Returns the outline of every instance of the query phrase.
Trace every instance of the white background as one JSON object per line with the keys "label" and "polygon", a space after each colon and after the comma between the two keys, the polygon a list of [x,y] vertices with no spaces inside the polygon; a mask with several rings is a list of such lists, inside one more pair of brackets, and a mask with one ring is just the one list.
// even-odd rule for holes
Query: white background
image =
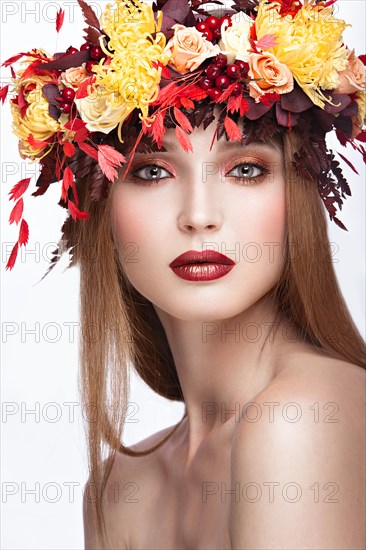
{"label": "white background", "polygon": [[[60,184],[53,184],[43,197],[30,197],[34,189],[35,177],[25,196],[25,218],[30,226],[30,240],[25,252],[20,255],[12,272],[5,272],[5,264],[18,232],[15,226],[7,226],[11,206],[6,196],[14,184],[36,172],[36,167],[20,159],[17,149],[17,139],[10,131],[11,121],[9,103],[1,107],[1,225],[2,231],[1,268],[2,358],[1,378],[2,404],[1,429],[2,549],[83,549],[82,508],[83,487],[87,478],[86,452],[77,385],[78,361],[78,272],[75,268],[65,271],[66,258],[52,273],[39,283],[48,266],[51,252],[59,238],[65,210],[57,206],[60,194]],[[77,2],[11,2],[3,0],[1,4],[1,62],[22,51],[41,46],[50,52],[65,50],[69,45],[79,47],[82,42],[83,22]],[[347,199],[339,216],[349,231],[343,231],[329,222],[329,239],[333,243],[335,268],[343,294],[358,328],[365,336],[365,170],[358,155],[347,148],[347,153],[333,138],[329,144],[350,158],[359,171],[358,177],[345,165],[344,172],[351,185],[352,196]],[[180,420],[184,405],[166,400],[156,395],[142,382],[133,377],[130,401],[134,406],[125,430],[124,443],[131,444]],[[355,48],[358,55],[366,52],[364,25],[365,17],[365,1],[339,0],[337,16],[353,24],[344,34],[346,45]],[[56,46],[55,17],[58,6],[66,12],[64,25]],[[10,70],[1,68],[1,85],[9,80]],[[105,2],[90,2],[99,15]]]}

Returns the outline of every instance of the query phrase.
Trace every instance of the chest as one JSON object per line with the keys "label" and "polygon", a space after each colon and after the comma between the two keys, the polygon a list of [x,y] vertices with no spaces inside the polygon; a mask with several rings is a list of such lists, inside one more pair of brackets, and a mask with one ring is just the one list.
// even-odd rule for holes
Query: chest
{"label": "chest", "polygon": [[231,503],[235,496],[231,482],[230,451],[228,447],[224,446],[218,450],[216,447],[214,452],[208,448],[203,451],[187,473],[180,470],[179,465],[172,462],[158,483],[148,488],[140,487],[139,529],[134,529],[131,538],[131,547],[136,550],[151,549],[176,549],[197,550],[210,548],[224,550],[230,550],[229,525]]}

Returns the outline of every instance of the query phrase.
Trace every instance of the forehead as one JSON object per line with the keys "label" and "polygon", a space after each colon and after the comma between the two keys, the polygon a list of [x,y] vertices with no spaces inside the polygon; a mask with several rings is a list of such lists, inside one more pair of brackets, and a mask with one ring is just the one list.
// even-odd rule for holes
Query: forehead
{"label": "forehead", "polygon": [[[216,136],[217,118],[205,129],[202,123],[199,127],[195,127],[191,133],[186,135],[191,143],[193,151],[185,152],[179,142],[175,128],[169,128],[165,131],[163,139],[163,145],[167,153],[186,156],[188,161],[189,156],[199,156],[203,158],[219,156],[226,154],[239,154],[249,149],[263,150],[269,154],[273,153],[274,156],[282,155],[282,140],[280,134],[265,142],[255,138],[255,133],[251,138],[249,143],[242,143],[237,140],[227,140],[224,134],[218,141]],[[238,125],[242,132],[243,127],[243,122],[239,118]],[[146,154],[136,152],[136,156],[143,156]],[[159,150],[158,154],[164,154],[165,150]]]}

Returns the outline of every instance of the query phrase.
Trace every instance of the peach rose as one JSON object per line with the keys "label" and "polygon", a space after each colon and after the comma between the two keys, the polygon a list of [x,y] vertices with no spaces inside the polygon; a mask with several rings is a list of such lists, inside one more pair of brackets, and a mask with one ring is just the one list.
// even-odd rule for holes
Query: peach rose
{"label": "peach rose", "polygon": [[354,138],[361,132],[366,124],[366,92],[363,91],[356,94],[355,100],[358,106],[358,114],[351,117],[352,123],[352,133],[351,137]]}
{"label": "peach rose", "polygon": [[338,87],[335,89],[335,93],[348,94],[364,90],[366,83],[366,69],[361,60],[355,55],[355,51],[353,49],[349,54],[348,60],[348,64],[347,68],[339,73],[340,81]]}
{"label": "peach rose", "polygon": [[180,24],[176,24],[172,26],[174,34],[165,47],[164,54],[168,55],[170,59],[168,64],[179,73],[184,74],[195,70],[208,58],[220,53],[220,49],[218,45],[213,45],[210,41],[206,40],[202,34],[194,27],[186,27]]}
{"label": "peach rose", "polygon": [[259,80],[249,82],[249,95],[254,98],[256,102],[259,102],[259,98],[266,93],[277,93],[281,94],[291,92],[294,86],[293,77],[289,68],[278,60],[275,55],[269,52],[261,53],[249,53],[249,66],[248,77]]}
{"label": "peach rose", "polygon": [[77,90],[80,86],[89,76],[87,72],[85,66],[84,62],[80,67],[70,68],[60,74],[60,80],[66,87],[70,87]]}

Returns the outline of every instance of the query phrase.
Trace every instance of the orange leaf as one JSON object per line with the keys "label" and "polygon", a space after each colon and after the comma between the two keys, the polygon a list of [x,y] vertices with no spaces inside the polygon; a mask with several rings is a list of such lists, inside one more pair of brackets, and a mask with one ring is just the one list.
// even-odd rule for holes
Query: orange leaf
{"label": "orange leaf", "polygon": [[70,200],[68,200],[68,208],[71,215],[75,222],[76,220],[77,219],[89,219],[90,217],[89,213],[80,211],[74,203]]}
{"label": "orange leaf", "polygon": [[232,141],[236,140],[241,141],[242,137],[240,129],[238,126],[230,117],[226,116],[224,120],[224,123],[225,129],[229,137],[230,141]]}
{"label": "orange leaf", "polygon": [[19,239],[18,238],[19,245],[26,245],[28,242],[29,234],[29,230],[28,223],[23,219],[20,226]]}
{"label": "orange leaf", "polygon": [[23,202],[23,198],[20,198],[16,203],[12,210],[10,214],[9,221],[11,225],[14,221],[17,225],[18,224],[22,216],[24,204]]}
{"label": "orange leaf", "polygon": [[111,164],[115,166],[119,165],[119,167],[122,163],[126,162],[126,158],[119,152],[113,147],[112,147],[108,145],[98,145],[98,156],[100,150],[102,153]]}
{"label": "orange leaf", "polygon": [[68,191],[74,180],[74,175],[71,169],[67,166],[64,171],[62,185],[62,199],[66,201]]}
{"label": "orange leaf", "polygon": [[13,187],[9,193],[10,197],[10,200],[16,200],[22,196],[27,189],[29,185],[30,181],[31,178],[27,178],[20,181],[15,185]]}
{"label": "orange leaf", "polygon": [[178,140],[184,151],[188,152],[189,150],[193,151],[193,148],[190,140],[187,134],[178,126],[176,126],[175,129],[176,135]]}
{"label": "orange leaf", "polygon": [[193,101],[192,100],[184,96],[179,98],[181,105],[186,108],[194,109],[195,106]]}
{"label": "orange leaf", "polygon": [[16,242],[13,248],[7,263],[5,268],[11,270],[14,266],[17,256],[19,246],[18,242]]}
{"label": "orange leaf", "polygon": [[174,115],[178,123],[183,130],[187,132],[192,132],[193,128],[189,120],[185,114],[175,107],[174,108]]}

